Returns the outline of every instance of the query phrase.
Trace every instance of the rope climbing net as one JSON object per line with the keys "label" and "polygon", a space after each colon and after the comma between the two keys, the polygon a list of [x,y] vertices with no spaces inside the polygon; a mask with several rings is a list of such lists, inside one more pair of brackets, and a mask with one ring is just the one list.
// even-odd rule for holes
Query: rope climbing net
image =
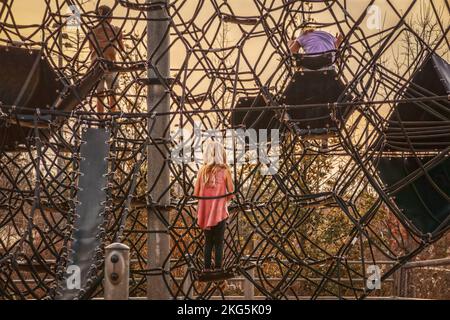
{"label": "rope climbing net", "polygon": [[[89,298],[101,295],[105,244],[120,241],[131,247],[131,296],[141,296],[209,299],[218,293],[223,297],[240,291],[238,287],[223,289],[215,281],[198,281],[202,277],[204,236],[196,222],[193,186],[199,167],[198,152],[205,137],[212,135],[219,139],[232,132],[226,143],[236,192],[232,203],[225,238],[224,277],[250,280],[259,295],[274,299],[319,298],[323,296],[364,298],[376,288],[366,285],[374,266],[379,268],[382,281],[390,277],[397,269],[443,235],[449,228],[450,81],[449,54],[449,1],[373,1],[234,0],[164,1],[123,0],[42,0],[38,1],[4,0],[0,2],[0,296],[5,299],[48,298]],[[287,43],[307,26],[344,35],[333,65],[313,71],[298,66],[308,55],[291,56]],[[92,31],[107,20],[96,12],[101,4],[108,4],[113,10],[112,24],[123,34],[124,48],[115,47],[119,57],[114,63],[101,58],[92,63]],[[103,113],[97,110],[98,100],[111,98],[113,92],[102,92],[98,87],[107,74],[116,77],[114,108]],[[81,268],[81,287],[68,293],[65,287],[69,265]],[[256,157],[236,132],[243,132],[257,143]],[[276,170],[267,172],[268,163],[260,158],[263,149],[277,161]],[[276,133],[267,144],[261,140],[264,128]]]}

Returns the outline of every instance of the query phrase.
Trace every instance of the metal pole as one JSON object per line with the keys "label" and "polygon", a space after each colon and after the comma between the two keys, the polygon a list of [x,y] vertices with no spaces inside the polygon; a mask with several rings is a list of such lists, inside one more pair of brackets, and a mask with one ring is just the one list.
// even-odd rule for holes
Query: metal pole
{"label": "metal pole", "polygon": [[[169,213],[170,195],[169,191],[170,175],[168,164],[169,154],[166,143],[169,137],[169,115],[148,120],[149,134],[153,142],[149,144],[147,149],[148,163],[147,190],[151,198],[152,203],[148,209],[148,264],[150,271],[147,277],[147,299],[170,299],[169,288],[165,281],[165,273],[169,272],[169,260],[170,240],[167,227],[163,222],[169,220]],[[170,75],[169,36],[169,19],[166,7],[171,0],[147,0],[147,4],[155,4],[148,12],[147,35],[148,57],[149,63],[148,76],[150,80],[148,85],[147,108],[148,113],[157,112],[166,112],[170,110],[170,97],[164,86],[158,82],[158,73],[163,80],[168,79]],[[152,67],[156,68],[157,73]]]}
{"label": "metal pole", "polygon": [[192,297],[193,290],[192,285],[191,275],[189,273],[189,268],[187,264],[184,269],[184,272],[186,276],[185,282],[184,280],[183,285],[183,290],[186,299],[191,299]]}
{"label": "metal pole", "polygon": [[105,271],[104,296],[105,300],[128,300],[129,296],[129,270],[130,256],[129,254],[130,248],[122,243],[113,243],[105,248]]}
{"label": "metal pole", "polygon": [[[58,39],[57,39],[60,52],[58,54],[58,63],[59,73],[61,76],[64,62],[63,59],[63,55],[64,49],[63,51],[64,46],[63,39],[63,33],[64,29],[62,27],[60,23],[56,23],[52,26],[56,29],[61,28],[58,33]],[[65,177],[64,175],[65,171],[64,169],[66,162],[64,158],[66,157],[64,157],[58,156],[62,154],[65,156],[64,152],[60,150],[59,151],[57,157],[57,165],[62,169],[58,169],[59,171],[59,176],[57,180],[59,184],[58,185],[58,192],[64,193],[63,189],[65,189],[63,183]]]}
{"label": "metal pole", "polygon": [[[243,287],[244,299],[247,300],[254,300],[255,295],[254,284],[246,278],[244,280]],[[254,239],[252,239],[249,243],[249,252],[252,253],[254,249]],[[251,269],[247,271],[247,272],[253,280],[255,275],[254,268]]]}
{"label": "metal pole", "polygon": [[[254,300],[255,294],[254,285],[251,281],[246,278],[245,277],[243,285],[244,299],[247,300]],[[253,268],[247,271],[247,272],[252,279],[254,279],[254,277],[255,273]]]}

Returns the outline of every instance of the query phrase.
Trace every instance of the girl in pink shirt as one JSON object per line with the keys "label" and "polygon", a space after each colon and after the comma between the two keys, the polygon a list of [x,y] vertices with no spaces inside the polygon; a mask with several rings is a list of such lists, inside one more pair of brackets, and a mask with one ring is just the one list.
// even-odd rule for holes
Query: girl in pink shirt
{"label": "girl in pink shirt", "polygon": [[199,198],[197,212],[197,221],[200,228],[204,230],[205,238],[204,254],[205,262],[205,271],[211,270],[211,260],[213,248],[215,253],[215,269],[222,269],[222,263],[224,240],[224,235],[226,227],[226,221],[229,215],[227,207],[228,202],[233,196],[234,188],[230,170],[226,162],[226,155],[224,147],[221,143],[214,141],[210,141],[206,143],[203,155],[204,163],[200,169],[197,178],[194,191],[194,196]]}

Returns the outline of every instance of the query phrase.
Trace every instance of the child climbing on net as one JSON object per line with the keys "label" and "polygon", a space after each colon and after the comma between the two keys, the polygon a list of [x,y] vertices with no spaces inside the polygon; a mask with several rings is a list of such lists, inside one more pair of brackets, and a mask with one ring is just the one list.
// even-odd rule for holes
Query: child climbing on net
{"label": "child climbing on net", "polygon": [[319,30],[309,27],[303,29],[300,35],[295,39],[290,40],[288,44],[290,52],[294,54],[299,52],[301,48],[303,49],[306,54],[318,54],[327,52],[338,49],[344,39],[342,34],[337,34],[334,36],[329,33],[325,31]]}
{"label": "child climbing on net", "polygon": [[[296,54],[303,48],[304,53],[309,55],[322,54],[328,52],[332,55],[331,63],[334,63],[336,57],[333,51],[338,50],[344,39],[343,35],[339,33],[335,36],[325,31],[315,29],[311,27],[305,27],[297,38],[293,39],[288,42],[289,49],[292,54]],[[319,151],[325,153],[329,152],[328,139],[324,138],[322,141],[322,145]],[[320,64],[324,61],[320,61],[315,63],[318,68],[324,67]]]}
{"label": "child climbing on net", "polygon": [[[100,20],[100,24],[91,30],[88,35],[89,42],[89,46],[91,53],[91,58],[94,63],[99,58],[105,59],[106,61],[115,62],[120,51],[124,52],[123,33],[119,27],[112,25],[113,15],[112,9],[106,5],[100,5],[97,10],[97,14]],[[97,110],[99,113],[103,113],[105,104],[103,100],[106,92],[109,102],[107,108],[113,112],[117,111],[117,100],[115,95],[118,88],[118,72],[106,72],[99,84],[97,88]]]}
{"label": "child climbing on net", "polygon": [[205,240],[204,253],[205,271],[212,271],[212,252],[214,249],[214,266],[215,270],[222,270],[224,239],[224,235],[226,227],[226,222],[229,215],[227,207],[228,203],[233,197],[234,187],[230,169],[227,164],[225,148],[222,144],[216,141],[208,141],[204,147],[203,160],[204,164],[200,169],[197,178],[194,190],[194,196],[199,198],[197,212],[197,222],[201,229],[204,230]]}

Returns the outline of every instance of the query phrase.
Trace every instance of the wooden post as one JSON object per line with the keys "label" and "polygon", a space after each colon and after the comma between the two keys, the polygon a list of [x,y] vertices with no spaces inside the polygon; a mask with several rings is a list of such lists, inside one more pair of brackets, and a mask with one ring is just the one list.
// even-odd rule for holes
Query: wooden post
{"label": "wooden post", "polygon": [[[169,221],[169,214],[170,194],[169,187],[170,183],[169,156],[167,145],[169,138],[169,114],[153,119],[149,118],[148,125],[149,134],[152,140],[147,149],[147,175],[147,190],[151,198],[152,203],[148,208],[148,264],[150,272],[147,278],[147,299],[170,299],[170,294],[168,286],[164,280],[165,274],[170,271],[169,261],[170,239],[166,225],[163,221]],[[148,74],[149,81],[147,91],[147,111],[150,115],[154,112],[166,112],[170,110],[170,101],[169,94],[163,84],[170,75],[169,40],[169,18],[166,10],[169,0],[147,0],[147,4],[156,4],[146,13],[149,19],[147,25],[147,44],[149,65]]]}

